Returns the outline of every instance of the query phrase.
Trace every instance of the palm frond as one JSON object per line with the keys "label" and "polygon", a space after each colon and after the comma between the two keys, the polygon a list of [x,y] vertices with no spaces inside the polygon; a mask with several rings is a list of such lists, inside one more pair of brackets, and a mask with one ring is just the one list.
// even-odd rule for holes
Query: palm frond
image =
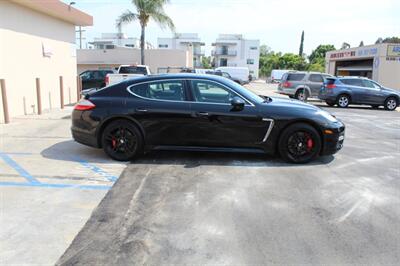
{"label": "palm frond", "polygon": [[138,17],[138,15],[134,13],[129,10],[127,10],[121,14],[116,21],[116,25],[118,29],[120,27],[124,24],[129,23],[137,19]]}
{"label": "palm frond", "polygon": [[165,14],[163,10],[161,10],[158,12],[150,14],[150,17],[162,28],[163,28],[167,27],[173,31],[175,30],[175,26],[172,20],[169,16]]}

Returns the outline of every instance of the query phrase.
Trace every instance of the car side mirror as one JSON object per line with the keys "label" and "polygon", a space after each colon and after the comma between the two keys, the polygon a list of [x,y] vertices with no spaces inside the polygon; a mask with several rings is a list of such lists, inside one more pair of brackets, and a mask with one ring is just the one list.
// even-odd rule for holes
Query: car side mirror
{"label": "car side mirror", "polygon": [[231,102],[232,108],[233,106],[232,110],[235,111],[240,111],[244,109],[245,103],[243,99],[237,96],[236,96],[232,98]]}

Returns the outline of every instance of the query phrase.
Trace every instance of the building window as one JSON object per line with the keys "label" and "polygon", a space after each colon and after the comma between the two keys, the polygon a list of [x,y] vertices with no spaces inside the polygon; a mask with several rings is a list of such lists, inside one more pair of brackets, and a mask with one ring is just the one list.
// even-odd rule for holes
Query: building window
{"label": "building window", "polygon": [[168,48],[168,44],[159,44],[159,48]]}
{"label": "building window", "polygon": [[250,65],[254,65],[255,62],[254,59],[247,59],[247,64]]}
{"label": "building window", "polygon": [[227,59],[225,58],[221,58],[219,63],[219,67],[220,65],[222,67],[227,66]]}
{"label": "building window", "polygon": [[258,50],[258,47],[254,46],[250,47],[250,50]]}
{"label": "building window", "polygon": [[114,49],[115,47],[115,45],[107,45],[106,44],[105,49]]}
{"label": "building window", "polygon": [[133,44],[127,44],[124,46],[134,48],[136,46]]}

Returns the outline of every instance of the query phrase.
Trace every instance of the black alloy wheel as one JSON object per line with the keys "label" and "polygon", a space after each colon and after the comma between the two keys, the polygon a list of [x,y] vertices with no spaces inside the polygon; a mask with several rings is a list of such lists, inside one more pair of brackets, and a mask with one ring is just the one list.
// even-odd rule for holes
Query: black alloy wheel
{"label": "black alloy wheel", "polygon": [[133,159],[138,154],[142,153],[143,149],[143,140],[142,136],[140,132],[134,124],[126,120],[117,120],[107,125],[103,133],[102,138],[102,143],[103,149],[107,155],[116,160],[121,161],[128,161]]}
{"label": "black alloy wheel", "polygon": [[307,124],[303,123],[298,123],[292,125],[285,129],[280,138],[279,143],[278,149],[280,154],[283,159],[289,162],[296,163],[306,163],[312,160],[318,156],[321,150],[321,138],[319,134],[315,128]]}

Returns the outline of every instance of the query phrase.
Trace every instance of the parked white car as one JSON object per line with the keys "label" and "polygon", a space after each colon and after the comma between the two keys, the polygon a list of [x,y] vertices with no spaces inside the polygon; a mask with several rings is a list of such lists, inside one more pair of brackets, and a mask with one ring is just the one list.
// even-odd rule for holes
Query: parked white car
{"label": "parked white car", "polygon": [[232,78],[242,81],[240,83],[242,84],[250,82],[249,81],[249,69],[246,67],[219,67],[214,70],[228,73]]}
{"label": "parked white car", "polygon": [[145,65],[121,65],[118,69],[116,74],[108,74],[105,79],[106,86],[112,85],[120,82],[127,79],[140,76],[149,75],[151,74],[149,67]]}

